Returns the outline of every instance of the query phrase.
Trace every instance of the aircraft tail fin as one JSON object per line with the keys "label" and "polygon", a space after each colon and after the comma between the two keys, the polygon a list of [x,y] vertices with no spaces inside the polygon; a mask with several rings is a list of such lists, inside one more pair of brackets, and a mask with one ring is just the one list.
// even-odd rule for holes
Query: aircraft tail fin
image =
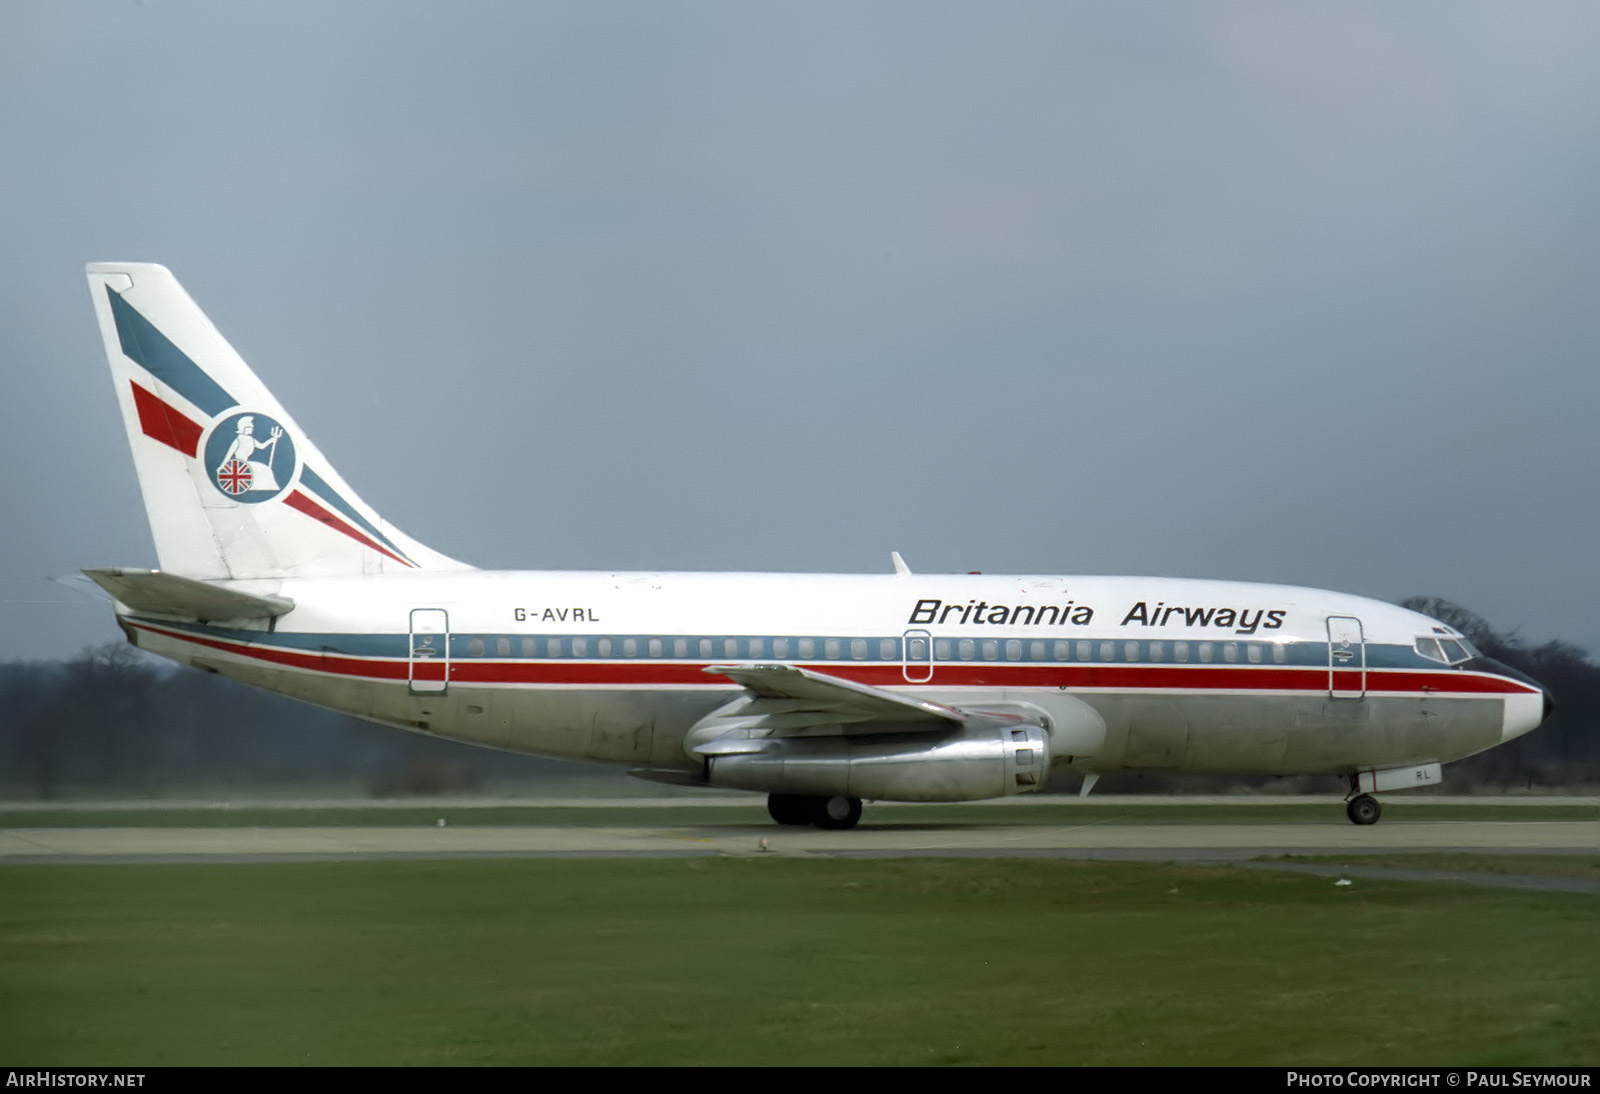
{"label": "aircraft tail fin", "polygon": [[472,568],[429,549],[388,524],[349,487],[165,267],[151,264],[98,263],[87,266],[88,280],[162,571],[195,579],[314,577]]}

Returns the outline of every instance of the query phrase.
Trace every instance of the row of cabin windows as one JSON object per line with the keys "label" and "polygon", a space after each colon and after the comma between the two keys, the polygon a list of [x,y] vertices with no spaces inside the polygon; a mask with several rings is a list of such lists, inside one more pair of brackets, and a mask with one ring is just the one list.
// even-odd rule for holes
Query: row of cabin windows
{"label": "row of cabin windows", "polygon": [[[1287,661],[1287,647],[1276,643],[1130,641],[1086,640],[1045,642],[1017,640],[935,639],[933,643],[934,659],[939,661],[956,660],[1023,660],[1024,645],[1030,661],[1125,662],[1188,662],[1264,663],[1269,649],[1272,662],[1281,664]],[[925,639],[912,638],[908,650],[909,660],[926,661]]]}
{"label": "row of cabin windows", "polygon": [[[519,638],[516,649],[522,658],[596,657],[706,659],[814,658],[867,660],[871,643],[876,643],[878,660],[899,660],[898,643],[896,639],[730,638],[621,638],[580,636],[567,638]],[[513,638],[502,636],[493,639],[495,657],[513,657]],[[475,637],[468,639],[468,656],[487,656],[489,639]]]}
{"label": "row of cabin windows", "polygon": [[[927,663],[931,640],[934,661],[1033,661],[1084,662],[1265,663],[1287,663],[1287,649],[1283,644],[1251,642],[974,639],[930,639],[915,637],[907,639],[906,659],[915,663]],[[579,636],[517,639],[516,654],[523,658],[597,657],[747,660],[751,659],[858,660],[901,661],[900,640],[855,638],[623,638]],[[505,635],[492,638],[495,657],[513,657],[513,639]],[[471,637],[466,648],[470,657],[486,657],[491,639]]]}

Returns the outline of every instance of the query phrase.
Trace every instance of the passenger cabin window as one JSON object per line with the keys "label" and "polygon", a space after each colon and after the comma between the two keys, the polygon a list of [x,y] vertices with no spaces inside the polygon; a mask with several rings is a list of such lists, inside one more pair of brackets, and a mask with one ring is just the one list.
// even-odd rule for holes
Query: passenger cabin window
{"label": "passenger cabin window", "polygon": [[533,658],[537,656],[537,649],[536,640],[531,638],[522,638],[520,641],[521,657],[526,658]]}
{"label": "passenger cabin window", "polygon": [[480,637],[476,637],[469,640],[468,649],[469,655],[475,657],[481,657],[485,655],[486,649],[485,640]]}
{"label": "passenger cabin window", "polygon": [[773,640],[773,656],[780,659],[789,657],[789,640],[786,638],[777,638]]}

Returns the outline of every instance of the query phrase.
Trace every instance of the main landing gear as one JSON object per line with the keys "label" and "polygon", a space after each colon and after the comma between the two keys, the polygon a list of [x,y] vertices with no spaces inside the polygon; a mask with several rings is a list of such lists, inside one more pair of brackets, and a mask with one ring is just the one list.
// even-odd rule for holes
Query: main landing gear
{"label": "main landing gear", "polygon": [[1350,821],[1357,825],[1373,825],[1380,819],[1382,812],[1380,803],[1373,797],[1367,794],[1361,794],[1347,801],[1347,814]]}
{"label": "main landing gear", "polygon": [[[1367,826],[1377,823],[1382,814],[1382,808],[1378,800],[1361,789],[1361,772],[1348,774],[1349,792],[1346,797],[1347,815],[1351,823],[1360,826]],[[1382,782],[1387,772],[1368,772],[1372,789],[1378,789],[1382,783],[1384,789],[1392,789],[1393,785]],[[1434,777],[1437,778],[1437,764],[1434,768]]]}
{"label": "main landing gear", "polygon": [[838,796],[825,796],[768,794],[768,812],[774,821],[782,825],[802,825],[811,824],[823,829],[841,830],[855,827],[861,818],[862,804],[860,799]]}

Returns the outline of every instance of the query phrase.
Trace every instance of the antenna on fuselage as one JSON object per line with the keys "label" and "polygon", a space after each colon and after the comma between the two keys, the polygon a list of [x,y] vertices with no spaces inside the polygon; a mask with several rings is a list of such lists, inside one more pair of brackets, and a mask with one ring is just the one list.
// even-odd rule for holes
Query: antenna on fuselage
{"label": "antenna on fuselage", "polygon": [[895,573],[900,576],[910,575],[912,572],[907,565],[898,551],[891,551],[891,557]]}

